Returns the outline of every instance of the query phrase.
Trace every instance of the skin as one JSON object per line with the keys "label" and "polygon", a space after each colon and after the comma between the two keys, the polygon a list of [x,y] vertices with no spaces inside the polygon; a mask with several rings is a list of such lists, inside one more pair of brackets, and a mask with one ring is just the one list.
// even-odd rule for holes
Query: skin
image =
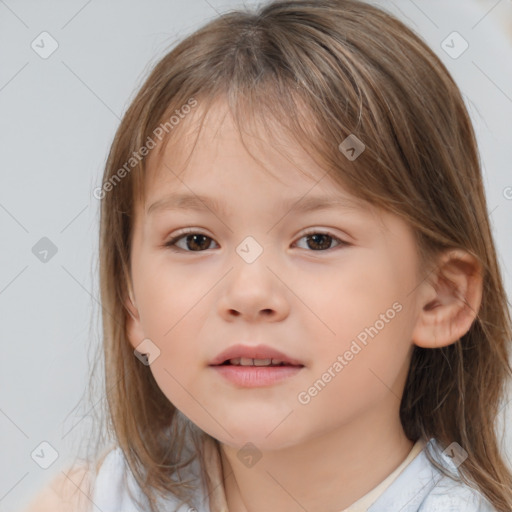
{"label": "skin", "polygon": [[[133,348],[148,337],[161,353],[149,366],[165,396],[200,428],[220,441],[227,502],[230,512],[303,512],[340,512],[375,487],[403,461],[414,444],[405,437],[399,418],[399,406],[414,345],[433,348],[453,343],[469,329],[481,301],[481,280],[475,260],[462,250],[440,255],[437,270],[425,280],[411,228],[400,218],[360,202],[355,208],[289,214],[283,207],[283,199],[310,196],[355,198],[333,183],[305,151],[283,135],[281,142],[293,158],[293,162],[271,147],[270,143],[246,135],[244,139],[272,175],[248,154],[227,111],[221,103],[209,111],[202,135],[186,167],[182,147],[167,145],[162,161],[148,169],[145,204],[137,205],[132,242],[131,293],[125,304],[130,312],[128,335]],[[298,375],[269,387],[246,389],[233,385],[207,366],[213,357],[235,343],[268,344],[303,362],[305,366]],[[306,391],[346,352],[357,335],[372,325],[397,302],[402,308],[307,405],[299,402],[298,393]],[[148,215],[149,204],[177,191],[211,196],[224,203],[226,211],[158,210]],[[247,236],[252,236],[264,251],[249,265],[235,250]],[[236,455],[248,441],[255,445],[262,459],[249,468]],[[186,227],[209,238],[197,240],[181,238],[179,253],[164,244]],[[332,237],[315,242],[304,235],[328,232]],[[186,119],[178,128],[183,131],[192,120]]]}

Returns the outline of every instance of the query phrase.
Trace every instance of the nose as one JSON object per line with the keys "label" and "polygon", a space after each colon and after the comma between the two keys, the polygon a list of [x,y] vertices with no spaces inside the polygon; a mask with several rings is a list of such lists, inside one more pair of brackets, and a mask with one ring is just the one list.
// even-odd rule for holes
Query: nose
{"label": "nose", "polygon": [[226,321],[233,321],[236,317],[240,317],[249,322],[255,322],[264,320],[271,321],[280,321],[288,316],[290,307],[287,295],[287,288],[275,269],[269,267],[266,260],[261,256],[256,261],[249,263],[242,260],[236,262],[233,268],[226,277],[226,284],[218,304],[218,312]]}

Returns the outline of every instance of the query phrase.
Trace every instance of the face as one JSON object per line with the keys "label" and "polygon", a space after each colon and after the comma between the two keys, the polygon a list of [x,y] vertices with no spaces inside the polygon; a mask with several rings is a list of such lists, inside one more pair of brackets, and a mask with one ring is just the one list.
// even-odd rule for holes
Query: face
{"label": "face", "polygon": [[[376,424],[376,413],[396,416],[412,350],[412,335],[418,311],[415,290],[418,280],[418,259],[412,231],[401,219],[357,200],[338,185],[299,146],[283,138],[288,158],[260,139],[243,136],[258,161],[247,152],[229,115],[220,107],[210,110],[200,138],[185,168],[185,154],[169,144],[159,165],[149,169],[145,202],[137,206],[131,250],[133,292],[128,331],[133,348],[148,338],[158,354],[149,368],[167,398],[204,431],[227,445],[242,446],[249,440],[261,449],[275,449],[301,443],[363,417]],[[209,366],[220,353],[237,344],[249,347],[264,345],[280,351],[300,365],[293,368],[223,368]],[[227,378],[225,371],[254,379],[251,386]],[[200,196],[204,202],[172,200],[179,194]],[[316,199],[330,207],[304,208]]]}

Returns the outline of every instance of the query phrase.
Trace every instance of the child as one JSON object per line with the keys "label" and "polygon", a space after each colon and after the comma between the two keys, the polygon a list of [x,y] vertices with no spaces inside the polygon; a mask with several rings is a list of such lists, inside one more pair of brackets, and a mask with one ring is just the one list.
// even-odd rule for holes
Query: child
{"label": "child", "polygon": [[[226,13],[187,38],[157,64],[123,118],[109,156],[101,189],[100,279],[103,310],[107,396],[116,445],[91,471],[84,474],[86,483],[69,510],[245,512],[512,511],[512,477],[501,456],[495,426],[510,368],[508,360],[512,326],[490,230],[474,132],[459,90],[443,64],[412,31],[383,10],[357,0],[284,0],[266,4],[256,13]],[[48,498],[48,510],[57,510],[58,503]]]}

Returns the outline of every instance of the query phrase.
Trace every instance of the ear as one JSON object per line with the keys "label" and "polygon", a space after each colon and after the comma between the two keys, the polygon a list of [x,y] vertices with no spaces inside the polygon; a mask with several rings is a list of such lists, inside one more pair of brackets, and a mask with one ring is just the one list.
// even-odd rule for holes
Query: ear
{"label": "ear", "polygon": [[129,341],[133,348],[136,348],[145,338],[144,332],[141,324],[139,312],[138,312],[132,289],[131,283],[128,281],[128,296],[125,301],[125,306],[128,310],[129,314],[126,320],[126,333]]}
{"label": "ear", "polygon": [[450,250],[441,255],[435,270],[420,286],[418,292],[420,310],[414,329],[412,339],[415,345],[425,348],[437,348],[447,346],[455,342],[468,332],[477,315],[481,303],[483,283],[481,267],[476,258],[463,250]]}

